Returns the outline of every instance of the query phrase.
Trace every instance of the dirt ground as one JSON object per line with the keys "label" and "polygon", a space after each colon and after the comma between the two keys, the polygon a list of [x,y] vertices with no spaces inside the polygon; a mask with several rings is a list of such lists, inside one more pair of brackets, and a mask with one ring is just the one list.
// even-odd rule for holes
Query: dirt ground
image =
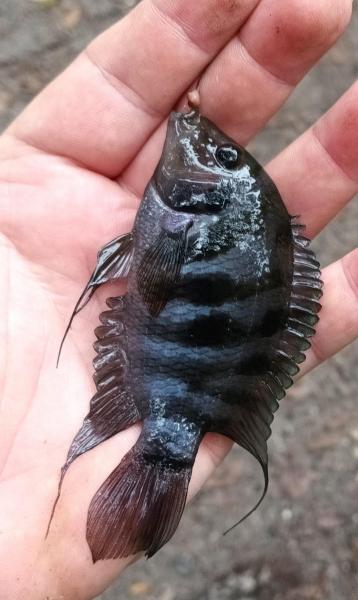
{"label": "dirt ground", "polygon": [[[276,417],[270,442],[270,488],[264,503],[256,513],[224,539],[222,532],[237,520],[257,500],[262,484],[259,468],[243,451],[235,450],[188,509],[174,540],[152,559],[133,566],[108,592],[101,596],[101,600],[120,600],[140,598],[149,600],[358,600],[358,405],[358,347],[356,343],[297,384],[283,402]],[[108,26],[135,4],[135,0],[2,0],[0,7],[0,129],[4,127],[38,91],[74,57],[93,36]],[[251,145],[251,150],[264,162],[293,139],[326,110],[358,76],[358,9],[356,5],[351,26],[339,43],[309,75],[280,113]],[[358,204],[354,201],[313,243],[323,266],[352,249],[357,243]]]}

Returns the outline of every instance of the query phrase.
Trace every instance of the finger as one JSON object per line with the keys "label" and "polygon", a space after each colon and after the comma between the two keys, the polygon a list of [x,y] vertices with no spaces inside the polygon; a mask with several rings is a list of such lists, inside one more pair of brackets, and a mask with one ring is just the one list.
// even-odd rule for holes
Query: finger
{"label": "finger", "polygon": [[358,191],[358,83],[355,83],[321,119],[281,153],[268,165],[267,170],[277,185],[291,214],[300,215],[300,220],[306,224],[309,237],[313,237],[341,210]]}
{"label": "finger", "polygon": [[200,89],[203,113],[211,118],[226,132],[244,145],[258,132],[285,101],[306,73],[335,42],[345,29],[351,17],[352,0],[287,0],[262,0],[239,33],[222,51],[205,72],[200,81]]}
{"label": "finger", "polygon": [[322,302],[322,308],[316,334],[311,340],[312,346],[307,355],[307,360],[303,364],[300,374],[303,375],[357,339],[358,335],[358,248],[353,251],[338,261],[332,264],[323,271],[322,276],[324,283]]}
{"label": "finger", "polygon": [[111,177],[118,174],[138,151],[150,134],[167,114],[179,97],[247,18],[259,0],[207,0],[201,3],[188,0],[143,0],[127,17],[99,36],[77,60],[41,94],[15,122],[8,131],[19,138],[36,147],[71,158],[94,170]]}
{"label": "finger", "polygon": [[[231,40],[201,76],[199,84],[202,112],[227,133],[245,145],[281,106],[291,93],[297,83],[320,57],[326,52],[344,30],[351,16],[351,0],[315,0],[288,0],[284,2],[277,0],[262,0],[241,29],[238,35]],[[159,158],[165,133],[165,125],[147,144],[137,158],[123,174],[123,181],[140,196]]]}
{"label": "finger", "polygon": [[199,448],[198,454],[194,464],[192,479],[191,479],[188,492],[188,501],[190,501],[199,491],[211,475],[215,469],[225,457],[233,446],[233,442],[228,438],[216,433],[207,433],[204,438]]}

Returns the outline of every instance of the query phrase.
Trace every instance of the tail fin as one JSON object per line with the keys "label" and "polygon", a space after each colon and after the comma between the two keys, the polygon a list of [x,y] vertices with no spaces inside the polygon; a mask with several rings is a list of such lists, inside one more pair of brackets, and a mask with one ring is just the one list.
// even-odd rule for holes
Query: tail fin
{"label": "tail fin", "polygon": [[172,536],[177,528],[185,506],[189,482],[191,477],[192,463],[184,462],[169,462],[165,459],[149,457],[143,454],[143,444],[138,440],[137,444],[132,448],[99,489],[90,504],[87,525],[87,540],[92,553],[93,562],[103,559],[125,557],[144,550],[148,558],[154,555]]}

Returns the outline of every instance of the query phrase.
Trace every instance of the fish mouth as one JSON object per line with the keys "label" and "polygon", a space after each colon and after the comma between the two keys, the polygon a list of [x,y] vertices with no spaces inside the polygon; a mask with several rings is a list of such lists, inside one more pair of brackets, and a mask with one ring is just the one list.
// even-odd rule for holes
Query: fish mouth
{"label": "fish mouth", "polygon": [[173,112],[170,115],[168,123],[168,129],[175,137],[179,138],[186,134],[191,133],[196,130],[199,130],[201,123],[201,115],[197,110],[193,110],[187,113]]}
{"label": "fish mouth", "polygon": [[201,115],[197,109],[193,109],[188,112],[184,113],[185,112],[177,112],[173,111],[170,115],[169,119],[169,123],[173,123],[177,125],[182,126],[187,129],[190,129],[194,127],[198,127],[201,122]]}

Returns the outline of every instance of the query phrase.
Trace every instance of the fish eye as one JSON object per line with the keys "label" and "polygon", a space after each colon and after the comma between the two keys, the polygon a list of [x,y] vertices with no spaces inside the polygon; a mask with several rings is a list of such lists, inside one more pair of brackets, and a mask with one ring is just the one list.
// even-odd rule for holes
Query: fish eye
{"label": "fish eye", "polygon": [[233,146],[229,145],[223,145],[216,150],[215,157],[220,166],[221,166],[228,170],[232,170],[238,167],[240,160],[240,154],[239,149]]}

